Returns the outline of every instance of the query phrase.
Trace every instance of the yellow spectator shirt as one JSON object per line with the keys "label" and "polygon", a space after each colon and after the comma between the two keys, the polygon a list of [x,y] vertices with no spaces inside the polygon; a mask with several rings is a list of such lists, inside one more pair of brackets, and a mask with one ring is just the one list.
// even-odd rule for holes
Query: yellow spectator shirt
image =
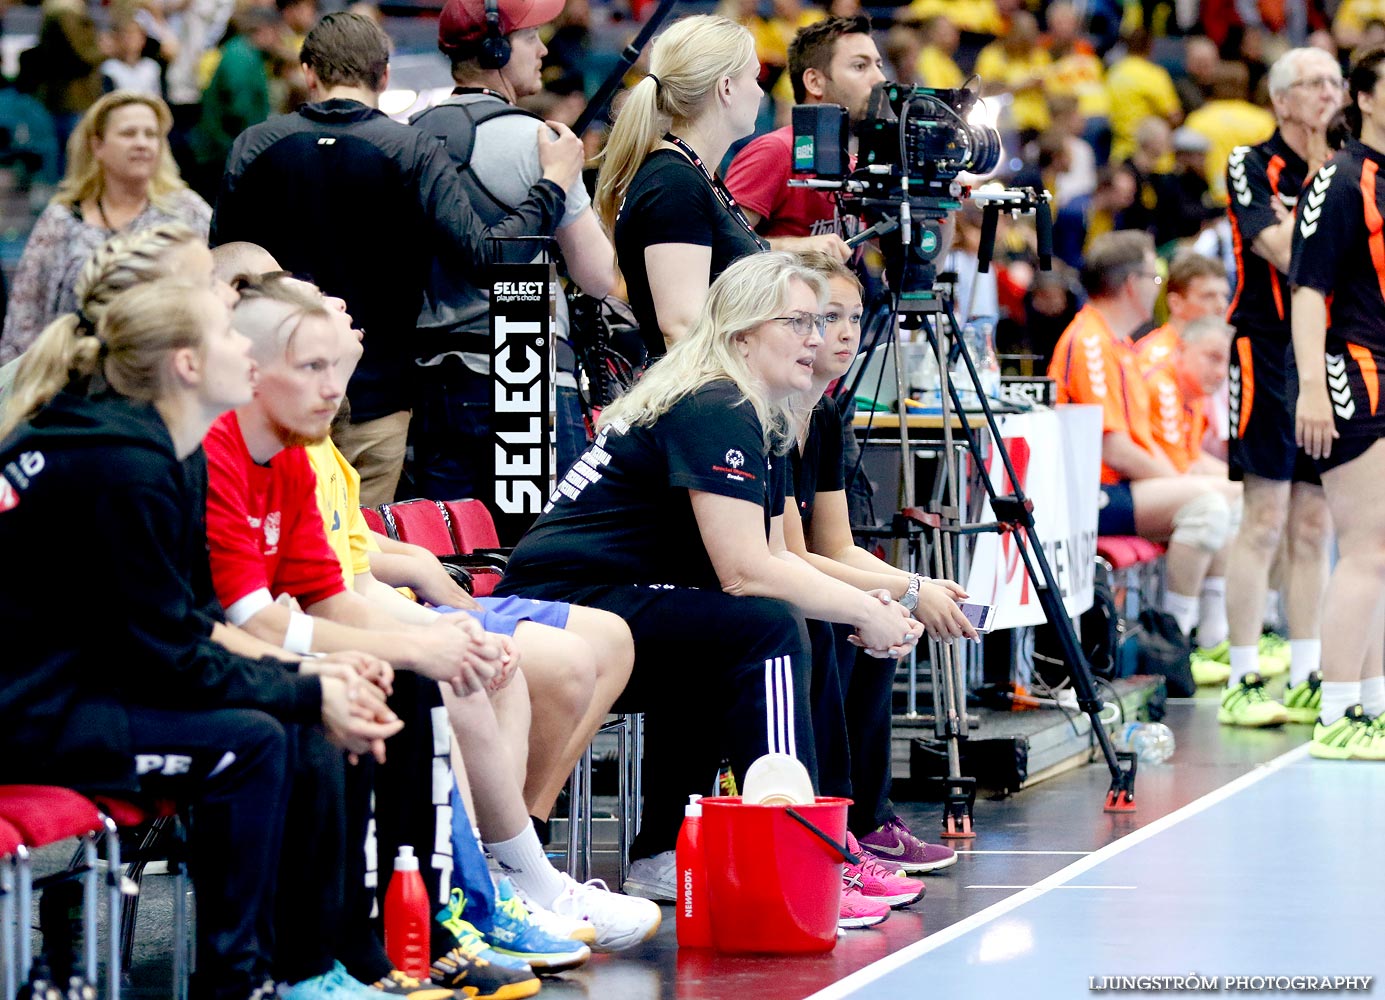
{"label": "yellow spectator shirt", "polygon": [[1003,85],[1014,94],[1012,113],[1016,128],[1042,131],[1048,128],[1050,119],[1047,103],[1041,82],[1024,87],[1025,82],[1036,78],[1041,81],[1045,78],[1051,65],[1051,60],[1047,52],[1041,49],[1033,49],[1020,59],[1010,56],[999,41],[985,47],[978,56],[974,70],[984,85]]}
{"label": "yellow spectator shirt", "polygon": [[1209,139],[1210,147],[1206,155],[1206,170],[1210,191],[1218,198],[1226,198],[1225,172],[1229,156],[1236,147],[1256,145],[1268,139],[1276,129],[1276,120],[1270,111],[1240,100],[1213,100],[1188,115],[1184,125]]}
{"label": "yellow spectator shirt", "polygon": [[1140,121],[1149,116],[1168,118],[1182,109],[1171,78],[1166,70],[1142,57],[1127,56],[1111,67],[1106,78],[1110,107],[1112,138],[1111,160],[1118,161],[1129,158],[1135,148],[1134,136]]}

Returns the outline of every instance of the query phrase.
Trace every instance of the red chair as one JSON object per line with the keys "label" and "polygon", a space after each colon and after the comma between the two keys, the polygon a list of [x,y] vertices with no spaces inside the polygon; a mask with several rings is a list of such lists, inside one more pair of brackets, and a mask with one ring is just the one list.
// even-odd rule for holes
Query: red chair
{"label": "red chair", "polygon": [[1137,536],[1100,536],[1097,543],[1097,567],[1105,572],[1110,582],[1122,622],[1131,622],[1138,618],[1141,607],[1158,607],[1164,587],[1164,547],[1158,544]]}
{"label": "red chair", "polygon": [[[440,559],[457,582],[475,596],[489,596],[501,572],[495,566],[496,560],[488,555],[467,553],[459,547],[449,512],[443,503],[424,499],[416,499],[381,506],[380,510],[390,537],[426,548]],[[491,575],[477,578],[478,573]]]}
{"label": "red chair", "polygon": [[[79,869],[84,887],[83,923],[85,952],[84,963],[87,980],[95,984],[97,973],[97,858],[96,837],[104,836],[108,859],[107,896],[110,933],[107,998],[119,1000],[120,988],[119,936],[114,930],[118,926],[120,897],[119,840],[115,824],[84,796],[65,788],[35,785],[0,785],[0,818],[18,838],[12,853],[16,876],[18,914],[6,924],[16,932],[17,958],[8,964],[16,975],[28,976],[32,965],[29,919],[33,908],[34,882],[27,851],[73,838],[81,838],[86,863]],[[39,886],[70,878],[72,871],[42,879]]]}
{"label": "red chair", "polygon": [[492,516],[482,501],[473,498],[439,502],[448,518],[457,551],[471,558],[467,565],[475,578],[475,596],[490,596],[503,573],[510,550],[501,547]]}
{"label": "red chair", "polygon": [[388,536],[384,519],[376,508],[372,507],[362,506],[360,509],[369,530],[377,534]]}
{"label": "red chair", "polygon": [[[97,797],[96,801],[106,815],[121,829],[140,832],[139,842],[125,875],[136,887],[141,886],[145,868],[160,848],[167,853],[168,873],[173,876],[172,1000],[188,1000],[190,965],[187,867],[184,862],[185,838],[179,820],[176,803],[168,800],[158,800],[147,806],[124,800]],[[122,972],[128,972],[133,953],[140,893],[122,896],[121,922]]]}
{"label": "red chair", "polygon": [[415,499],[381,506],[381,513],[389,535],[398,540],[421,546],[439,557],[453,556],[459,553],[445,511],[437,502],[424,499]]}
{"label": "red chair", "polygon": [[[0,821],[0,856],[5,862],[0,868],[0,965],[3,969],[3,989],[5,998],[14,997],[18,987],[16,945],[15,867],[22,861],[27,862],[27,854],[21,834],[8,822]],[[28,933],[25,926],[23,933]]]}

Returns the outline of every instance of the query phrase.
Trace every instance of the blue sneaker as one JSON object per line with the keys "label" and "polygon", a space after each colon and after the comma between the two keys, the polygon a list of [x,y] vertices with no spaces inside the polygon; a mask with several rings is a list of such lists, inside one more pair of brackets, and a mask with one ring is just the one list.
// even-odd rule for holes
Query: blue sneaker
{"label": "blue sneaker", "polygon": [[[531,978],[533,974],[529,964],[523,959],[499,952],[492,947],[486,937],[472,924],[461,916],[466,903],[463,889],[455,887],[451,889],[449,901],[438,913],[436,919],[452,933],[458,944],[453,953],[460,952],[465,958],[473,960],[479,959],[483,965],[496,966],[503,970],[525,974],[525,978]],[[435,982],[448,983],[447,976],[440,976],[438,963],[434,963],[431,977]]]}
{"label": "blue sneaker", "polygon": [[280,1000],[380,1000],[380,994],[349,976],[342,964],[338,961],[330,972],[290,985],[279,987]]}
{"label": "blue sneaker", "polygon": [[537,973],[548,974],[569,970],[583,965],[591,957],[590,949],[582,942],[556,937],[543,931],[531,921],[529,913],[515,892],[508,878],[498,880],[496,893],[497,909],[493,917],[493,926],[489,936],[492,948],[498,953],[522,959]]}

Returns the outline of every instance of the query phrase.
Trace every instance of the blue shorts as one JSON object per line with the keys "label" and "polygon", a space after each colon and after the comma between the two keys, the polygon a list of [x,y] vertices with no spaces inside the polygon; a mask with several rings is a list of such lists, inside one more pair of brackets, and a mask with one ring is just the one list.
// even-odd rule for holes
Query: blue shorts
{"label": "blue shorts", "polygon": [[446,606],[438,606],[433,609],[444,613],[462,610],[477,620],[486,631],[512,636],[521,621],[530,621],[560,629],[566,628],[571,606],[567,603],[536,600],[515,596],[477,598],[482,610],[459,609]]}
{"label": "blue shorts", "polygon": [[1102,536],[1136,536],[1134,504],[1129,482],[1123,481],[1115,484],[1102,484],[1099,500],[1098,525],[1098,534]]}

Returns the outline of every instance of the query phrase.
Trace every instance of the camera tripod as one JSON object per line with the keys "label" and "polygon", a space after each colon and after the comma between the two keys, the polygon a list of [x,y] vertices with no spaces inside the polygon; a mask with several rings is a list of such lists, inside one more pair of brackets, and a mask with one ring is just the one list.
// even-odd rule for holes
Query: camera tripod
{"label": "camera tripod", "polygon": [[[886,271],[896,292],[884,343],[895,350],[902,465],[901,490],[907,504],[915,495],[904,376],[899,343],[901,329],[922,329],[936,361],[939,379],[943,444],[938,481],[927,509],[907,507],[896,514],[889,535],[908,539],[911,561],[918,563],[917,542],[927,539],[931,547],[931,575],[953,580],[956,569],[949,537],[990,532],[1017,534],[1017,549],[1047,620],[1054,626],[1064,658],[1070,667],[1079,710],[1086,714],[1112,778],[1103,808],[1110,813],[1134,811],[1135,754],[1115,749],[1100,719],[1101,704],[1091,673],[1035,526],[1032,501],[1026,496],[954,312],[951,295],[936,288],[935,259],[942,249],[935,225],[910,223],[911,214],[941,222],[955,203],[912,199],[901,202],[897,216],[883,218],[860,237],[900,232],[902,238],[886,253]],[[948,767],[944,785],[943,838],[973,838],[972,814],[976,791],[976,780],[961,775],[959,742],[967,736],[965,671],[956,644],[930,641],[935,734],[945,743]],[[962,517],[953,434],[954,418],[977,469],[987,469],[980,428],[973,425],[951,373],[959,360],[971,380],[991,443],[1004,468],[1012,492],[1000,495],[989,473],[980,476],[996,520],[968,525]],[[1000,211],[1037,213],[1040,265],[1047,268],[1051,254],[1051,228],[1045,195],[1025,189],[976,194],[984,208],[977,274],[988,272]]]}

